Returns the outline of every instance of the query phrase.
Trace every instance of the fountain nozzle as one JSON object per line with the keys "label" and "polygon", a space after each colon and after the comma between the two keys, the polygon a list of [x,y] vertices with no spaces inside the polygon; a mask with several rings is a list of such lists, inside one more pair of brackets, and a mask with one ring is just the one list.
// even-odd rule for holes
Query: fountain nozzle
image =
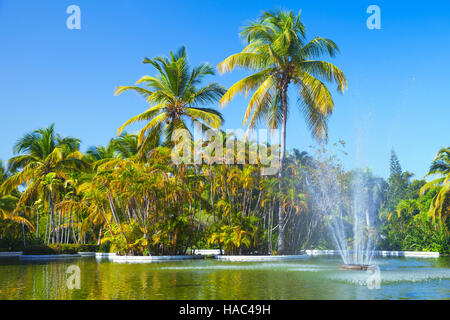
{"label": "fountain nozzle", "polygon": [[367,270],[371,270],[375,269],[375,266],[373,265],[354,264],[341,264],[339,267],[339,269],[344,270],[363,270],[363,271]]}

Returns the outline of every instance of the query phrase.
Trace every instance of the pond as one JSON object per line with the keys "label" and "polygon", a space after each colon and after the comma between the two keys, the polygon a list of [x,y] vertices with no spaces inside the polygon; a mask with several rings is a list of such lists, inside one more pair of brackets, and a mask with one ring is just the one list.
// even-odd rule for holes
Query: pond
{"label": "pond", "polygon": [[[226,262],[209,259],[201,260],[164,262],[140,264],[120,264],[88,257],[71,260],[44,262],[22,262],[17,259],[0,258],[0,299],[137,299],[141,300],[176,299],[214,300],[231,299],[412,299],[450,299],[450,257],[444,257],[433,259],[407,258],[378,258],[373,262],[379,266],[381,282],[379,288],[368,289],[367,282],[373,271],[351,271],[339,270],[340,259],[333,257],[313,257],[303,260],[294,261],[240,262]],[[67,285],[68,269],[72,264],[78,266],[80,271],[80,289],[69,289]]]}

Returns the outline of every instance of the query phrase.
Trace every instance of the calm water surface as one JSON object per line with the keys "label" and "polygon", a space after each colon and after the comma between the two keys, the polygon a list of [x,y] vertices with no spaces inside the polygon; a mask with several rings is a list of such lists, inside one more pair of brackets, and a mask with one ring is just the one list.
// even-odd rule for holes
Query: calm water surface
{"label": "calm water surface", "polygon": [[[364,271],[346,271],[338,270],[340,259],[319,257],[305,260],[282,262],[227,262],[211,260],[202,260],[139,264],[119,264],[93,258],[82,258],[71,260],[48,262],[21,262],[17,259],[0,258],[0,299],[199,299],[371,299],[450,299],[450,257],[434,259],[396,258],[382,258],[375,260],[381,271],[381,286],[379,290],[367,288],[367,280],[370,274]],[[81,271],[81,289],[68,290],[67,285],[67,268],[71,265],[78,265]]]}

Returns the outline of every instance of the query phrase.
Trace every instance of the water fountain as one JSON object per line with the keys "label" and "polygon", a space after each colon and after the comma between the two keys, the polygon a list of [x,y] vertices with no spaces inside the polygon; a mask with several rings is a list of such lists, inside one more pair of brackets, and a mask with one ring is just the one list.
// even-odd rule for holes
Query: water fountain
{"label": "water fountain", "polygon": [[320,164],[314,170],[314,177],[309,179],[315,181],[307,184],[312,188],[311,193],[319,210],[326,218],[334,244],[342,259],[343,263],[340,268],[346,270],[367,270],[372,268],[371,263],[373,256],[376,232],[373,226],[373,218],[377,211],[374,205],[376,202],[376,193],[372,188],[377,185],[372,183],[367,172],[360,170],[354,171],[351,178],[350,190],[346,190],[343,186],[342,176],[337,175],[337,168],[326,162]]}

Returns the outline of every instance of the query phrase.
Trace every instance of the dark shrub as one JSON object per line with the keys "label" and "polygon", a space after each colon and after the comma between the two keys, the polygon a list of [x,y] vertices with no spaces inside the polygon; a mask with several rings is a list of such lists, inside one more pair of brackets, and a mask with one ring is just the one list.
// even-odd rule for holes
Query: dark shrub
{"label": "dark shrub", "polygon": [[110,242],[106,242],[102,244],[98,247],[98,251],[96,252],[109,253],[110,251],[111,244]]}
{"label": "dark shrub", "polygon": [[98,246],[93,244],[83,244],[79,245],[73,244],[52,244],[46,245],[41,243],[39,244],[33,244],[26,247],[23,251],[23,255],[40,255],[63,254],[76,254],[79,252],[98,252]]}

